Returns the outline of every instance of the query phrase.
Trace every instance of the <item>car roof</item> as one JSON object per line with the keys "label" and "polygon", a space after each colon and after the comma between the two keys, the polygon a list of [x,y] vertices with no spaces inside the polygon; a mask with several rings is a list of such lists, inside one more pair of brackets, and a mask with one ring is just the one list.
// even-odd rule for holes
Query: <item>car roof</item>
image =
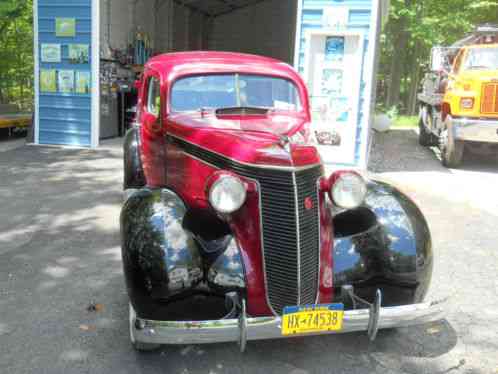
{"label": "car roof", "polygon": [[479,49],[494,48],[498,48],[498,43],[491,43],[489,44],[480,44],[472,45],[465,47],[468,49]]}
{"label": "car roof", "polygon": [[289,65],[279,60],[268,57],[242,53],[211,51],[193,51],[191,52],[182,52],[168,53],[156,56],[152,58],[147,62],[146,67],[157,71],[167,77],[173,76],[177,78],[181,76],[192,74],[197,74],[219,72],[242,72],[268,74],[282,76],[294,80],[300,80],[294,69]]}

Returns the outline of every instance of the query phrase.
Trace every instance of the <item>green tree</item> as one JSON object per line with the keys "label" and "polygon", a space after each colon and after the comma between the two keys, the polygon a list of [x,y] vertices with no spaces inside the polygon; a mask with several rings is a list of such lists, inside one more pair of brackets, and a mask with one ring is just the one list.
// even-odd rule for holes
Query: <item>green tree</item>
{"label": "green tree", "polygon": [[0,103],[16,103],[25,108],[32,107],[33,96],[33,25],[32,0],[0,0]]}
{"label": "green tree", "polygon": [[384,30],[381,41],[382,52],[378,80],[378,100],[387,110],[395,106],[401,113],[414,114],[416,110],[416,97],[422,75],[429,63],[431,47],[438,45],[449,45],[462,38],[479,24],[498,22],[498,1],[494,0],[391,0],[390,18]]}

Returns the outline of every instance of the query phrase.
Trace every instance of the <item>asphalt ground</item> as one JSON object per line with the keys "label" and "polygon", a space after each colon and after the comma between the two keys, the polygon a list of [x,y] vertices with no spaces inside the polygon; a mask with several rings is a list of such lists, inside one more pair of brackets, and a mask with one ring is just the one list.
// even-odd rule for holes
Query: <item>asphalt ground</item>
{"label": "asphalt ground", "polygon": [[203,373],[210,374],[233,373],[397,373],[418,374],[467,373],[498,374],[498,161],[484,161],[479,158],[469,160],[461,170],[448,170],[439,165],[435,151],[418,147],[415,133],[410,131],[394,131],[377,136],[372,158],[372,168],[380,177],[394,182],[416,200],[430,223],[436,256],[433,280],[428,299],[449,297],[445,320],[428,325],[382,332],[372,344],[363,333],[270,341],[250,342],[246,353],[240,354],[236,344],[164,347],[156,353],[136,353],[128,341],[128,304],[121,265],[118,218],[121,204],[122,156],[118,140],[107,143],[97,151],[28,146],[0,143],[0,373]]}

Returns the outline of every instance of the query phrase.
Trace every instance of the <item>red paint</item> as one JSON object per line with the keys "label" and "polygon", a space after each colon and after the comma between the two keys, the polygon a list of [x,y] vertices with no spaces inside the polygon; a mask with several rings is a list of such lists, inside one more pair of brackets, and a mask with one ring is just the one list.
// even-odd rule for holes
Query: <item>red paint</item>
{"label": "red paint", "polygon": [[313,200],[311,197],[307,197],[306,199],[305,197],[304,205],[305,203],[305,208],[306,210],[310,210],[313,209],[314,205]]}
{"label": "red paint", "polygon": [[[152,58],[146,66],[140,86],[137,118],[141,127],[141,144],[142,160],[147,183],[151,187],[167,186],[176,191],[189,207],[210,209],[206,192],[208,182],[218,169],[187,154],[174,145],[165,142],[165,134],[179,138],[210,151],[243,163],[278,166],[303,166],[320,163],[320,157],[315,147],[292,144],[287,150],[281,144],[281,135],[292,136],[299,132],[305,139],[309,134],[310,112],[307,90],[301,78],[291,67],[279,61],[264,57],[232,53],[212,52],[190,52],[169,54]],[[213,112],[185,113],[170,113],[169,92],[174,81],[187,75],[233,73],[266,75],[288,79],[294,83],[301,97],[302,110],[295,112],[270,112],[266,115],[218,116]],[[262,316],[271,314],[266,298],[261,241],[261,230],[259,216],[259,197],[256,184],[243,178],[248,186],[247,201],[241,209],[229,217],[229,223],[240,245],[247,276],[248,294],[248,313],[254,316]],[[321,248],[320,289],[319,302],[332,302],[332,222],[325,194],[322,190],[320,194]],[[149,77],[156,77],[161,83],[162,119],[147,112],[145,105]],[[234,127],[239,130],[219,130],[205,125],[215,125],[219,127]],[[308,200],[306,209],[313,209],[313,200],[310,208]],[[159,123],[162,131],[157,131]],[[272,128],[272,132],[262,132]]]}

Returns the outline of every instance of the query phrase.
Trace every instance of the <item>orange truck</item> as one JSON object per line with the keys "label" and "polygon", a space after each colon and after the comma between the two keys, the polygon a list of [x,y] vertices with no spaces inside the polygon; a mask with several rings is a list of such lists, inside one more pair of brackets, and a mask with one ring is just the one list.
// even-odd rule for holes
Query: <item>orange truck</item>
{"label": "orange truck", "polygon": [[418,95],[419,105],[419,143],[424,146],[439,146],[443,165],[452,168],[460,167],[465,153],[469,149],[481,153],[495,152],[498,145],[498,27],[488,24],[479,27],[472,33],[450,47],[433,47],[431,69],[424,78],[422,92]]}

